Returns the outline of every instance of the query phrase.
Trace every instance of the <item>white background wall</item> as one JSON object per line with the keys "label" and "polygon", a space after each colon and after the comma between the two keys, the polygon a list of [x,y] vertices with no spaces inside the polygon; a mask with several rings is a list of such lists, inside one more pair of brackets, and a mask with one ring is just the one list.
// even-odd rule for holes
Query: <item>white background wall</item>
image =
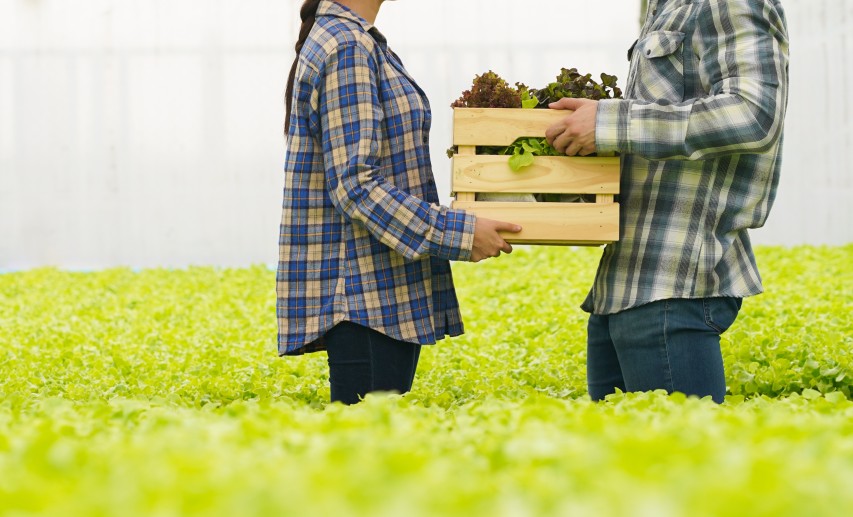
{"label": "white background wall", "polygon": [[[276,259],[283,156],[283,92],[297,26],[298,0],[0,0],[0,269],[20,269],[50,264],[70,268],[98,268],[117,265],[155,266],[272,264]],[[535,86],[549,82],[563,65],[594,73],[605,71],[626,78],[625,52],[636,37],[639,1],[617,0],[590,14],[588,0],[408,0],[386,4],[377,23],[432,99],[434,116],[432,145],[439,192],[449,195],[449,162],[443,153],[450,143],[450,105],[476,74],[492,68],[511,82],[522,81]],[[853,83],[853,0],[786,0],[792,39],[792,85],[782,186],[768,227],[753,234],[757,243],[853,243],[851,162],[845,154],[853,145]]]}

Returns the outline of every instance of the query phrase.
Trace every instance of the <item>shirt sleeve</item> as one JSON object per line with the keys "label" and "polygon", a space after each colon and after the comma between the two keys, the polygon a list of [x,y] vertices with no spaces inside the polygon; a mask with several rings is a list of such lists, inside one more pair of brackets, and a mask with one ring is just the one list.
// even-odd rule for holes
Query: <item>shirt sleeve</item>
{"label": "shirt sleeve", "polygon": [[711,87],[706,96],[675,103],[662,100],[604,100],[600,102],[596,123],[596,145],[599,152],[612,151],[638,155],[648,159],[708,159],[731,154],[761,153],[771,149],[781,136],[788,95],[788,38],[784,14],[776,1],[758,2],[751,0],[707,0],[701,4],[692,46],[698,57],[698,76]]}
{"label": "shirt sleeve", "polygon": [[395,187],[382,174],[384,168],[391,165],[382,161],[381,153],[384,136],[382,130],[383,111],[379,95],[377,65],[365,48],[357,44],[339,46],[329,58],[321,80],[318,104],[321,118],[322,140],[327,189],[333,204],[344,216],[363,224],[370,233],[381,242],[409,259],[417,259],[427,255],[449,260],[470,260],[473,244],[475,216],[466,212],[428,203]]}

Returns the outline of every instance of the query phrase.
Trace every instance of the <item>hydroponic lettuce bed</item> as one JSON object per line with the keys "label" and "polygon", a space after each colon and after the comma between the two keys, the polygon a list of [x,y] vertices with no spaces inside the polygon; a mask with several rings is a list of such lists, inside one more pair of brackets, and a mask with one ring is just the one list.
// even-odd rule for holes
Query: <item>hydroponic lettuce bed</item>
{"label": "hydroponic lettuce bed", "polygon": [[414,392],[406,396],[376,396],[355,407],[328,406],[325,355],[280,359],[275,354],[274,273],[265,268],[161,270],[70,273],[46,269],[0,276],[0,515],[591,515],[845,515],[853,512],[853,404],[850,400],[853,314],[853,246],[829,248],[758,248],[767,294],[747,300],[741,317],[723,342],[730,394],[725,405],[661,394],[618,395],[599,405],[587,401],[584,384],[584,314],[577,308],[590,284],[600,250],[581,248],[521,248],[501,260],[453,266],[469,334],[424,350]]}

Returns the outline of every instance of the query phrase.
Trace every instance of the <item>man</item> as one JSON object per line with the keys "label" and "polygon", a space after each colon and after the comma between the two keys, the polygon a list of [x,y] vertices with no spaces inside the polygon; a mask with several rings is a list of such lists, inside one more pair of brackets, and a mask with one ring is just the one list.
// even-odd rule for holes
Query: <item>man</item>
{"label": "man", "polygon": [[723,401],[726,391],[720,337],[736,319],[743,298],[763,292],[747,229],[762,227],[774,200],[779,176],[783,128],[788,90],[788,38],[784,12],[779,0],[649,0],[648,13],[639,38],[629,51],[630,67],[624,99],[603,100],[563,99],[551,108],[576,110],[546,132],[549,142],[568,156],[617,151],[621,156],[620,241],[606,247],[592,288],[582,308],[591,313],[588,325],[588,382],[591,398],[598,401],[616,390],[635,391],[662,389]]}

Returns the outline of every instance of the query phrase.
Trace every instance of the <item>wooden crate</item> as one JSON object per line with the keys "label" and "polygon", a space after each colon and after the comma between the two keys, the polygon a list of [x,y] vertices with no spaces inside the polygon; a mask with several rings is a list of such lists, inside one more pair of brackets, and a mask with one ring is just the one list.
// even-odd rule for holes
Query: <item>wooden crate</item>
{"label": "wooden crate", "polygon": [[[470,211],[482,217],[521,224],[522,233],[504,235],[508,242],[522,244],[581,245],[600,245],[619,240],[619,207],[613,198],[619,191],[619,157],[536,157],[533,165],[516,172],[509,167],[507,155],[476,155],[476,146],[508,146],[521,137],[544,137],[547,128],[567,115],[566,111],[543,109],[501,109],[455,108],[453,120],[453,144],[459,148],[452,165],[452,188],[455,199],[451,207]],[[477,193],[592,194],[596,196],[596,203],[510,202],[475,200]]]}

